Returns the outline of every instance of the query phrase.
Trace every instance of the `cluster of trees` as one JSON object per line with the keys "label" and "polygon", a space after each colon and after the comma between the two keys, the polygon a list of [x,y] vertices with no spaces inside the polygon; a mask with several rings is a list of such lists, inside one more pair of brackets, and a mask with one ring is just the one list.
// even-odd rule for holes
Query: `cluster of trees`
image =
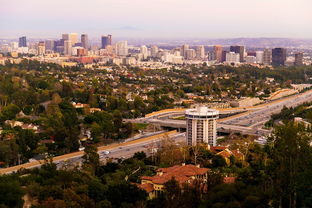
{"label": "cluster of trees", "polygon": [[312,104],[311,102],[309,102],[298,106],[289,108],[285,106],[283,108],[280,113],[274,114],[272,115],[270,120],[266,123],[266,126],[271,127],[277,122],[279,121],[286,122],[290,120],[292,120],[296,117],[299,117],[305,119],[310,122],[312,121],[312,108],[310,107]]}
{"label": "cluster of trees", "polygon": [[[143,152],[137,153],[131,158],[117,162],[109,162],[105,165],[101,164],[95,146],[88,146],[85,151],[84,162],[80,168],[57,170],[55,164],[48,162],[39,169],[26,170],[13,175],[0,177],[0,207],[21,207],[24,199],[27,203],[32,202],[34,207],[161,207],[209,207],[213,208],[224,207],[228,208],[273,207],[312,207],[312,182],[311,178],[312,170],[312,162],[311,131],[293,122],[289,122],[276,128],[267,145],[261,146],[255,144],[250,146],[246,156],[246,163],[240,166],[236,164],[229,166],[220,165],[217,158],[213,160],[214,165],[207,161],[214,157],[212,153],[206,152],[206,156],[200,156],[203,166],[210,168],[207,185],[208,191],[203,191],[203,185],[196,181],[191,185],[182,186],[173,178],[166,183],[163,195],[148,201],[147,194],[132,183],[139,183],[141,175],[154,175],[156,168],[172,165],[170,160],[165,160],[161,158],[166,149],[154,157],[160,158],[147,157]],[[224,185],[222,177],[226,175],[236,176],[236,182]],[[193,149],[189,154],[194,157],[192,153]]]}

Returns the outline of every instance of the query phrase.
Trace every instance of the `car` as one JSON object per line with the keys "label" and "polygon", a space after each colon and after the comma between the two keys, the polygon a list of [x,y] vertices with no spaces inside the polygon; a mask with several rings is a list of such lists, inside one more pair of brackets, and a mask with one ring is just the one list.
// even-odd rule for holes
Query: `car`
{"label": "car", "polygon": [[81,147],[80,146],[79,151],[84,151],[85,149],[85,147]]}
{"label": "car", "polygon": [[111,152],[107,151],[103,151],[104,156],[105,155],[107,155]]}
{"label": "car", "polygon": [[119,149],[122,149],[122,147],[119,147]]}

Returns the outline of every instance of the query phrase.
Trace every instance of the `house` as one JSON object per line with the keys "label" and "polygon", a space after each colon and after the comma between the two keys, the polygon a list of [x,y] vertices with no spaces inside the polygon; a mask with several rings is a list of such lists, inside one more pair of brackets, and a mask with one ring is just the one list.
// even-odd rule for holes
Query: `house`
{"label": "house", "polygon": [[187,165],[183,164],[167,168],[160,168],[156,170],[157,174],[154,176],[142,176],[141,179],[141,184],[138,185],[138,187],[144,190],[149,194],[149,198],[153,198],[157,196],[164,190],[164,186],[166,182],[167,182],[173,178],[179,183],[181,187],[185,184],[192,184],[192,183],[195,179],[203,182],[207,182],[209,169],[207,168],[199,168],[201,167],[195,165],[189,164]]}
{"label": "house", "polygon": [[234,156],[235,159],[239,161],[244,161],[244,154],[242,153],[238,150],[230,150],[227,148],[217,153],[217,155],[221,155],[225,160],[228,166],[229,164],[230,166],[230,157],[233,156]]}

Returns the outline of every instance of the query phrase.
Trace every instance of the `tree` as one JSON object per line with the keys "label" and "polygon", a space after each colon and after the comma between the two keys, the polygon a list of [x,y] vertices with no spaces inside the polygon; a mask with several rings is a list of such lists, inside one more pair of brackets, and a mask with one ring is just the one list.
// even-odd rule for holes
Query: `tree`
{"label": "tree", "polygon": [[22,198],[24,194],[16,178],[9,176],[0,176],[0,208],[2,204],[3,205],[9,207],[15,207],[19,208],[23,207],[23,206],[24,200],[23,202]]}
{"label": "tree", "polygon": [[82,158],[84,159],[83,166],[84,169],[88,171],[93,175],[95,175],[98,170],[100,166],[100,162],[98,153],[97,152],[97,147],[92,145],[87,145],[84,151],[85,153]]}
{"label": "tree", "polygon": [[311,141],[311,137],[302,125],[293,122],[289,122],[284,125],[278,126],[275,130],[273,135],[270,139],[269,150],[269,164],[268,175],[272,176],[274,193],[275,206],[292,208],[299,207],[307,207],[311,206],[311,201],[305,199],[311,198],[312,184],[312,180],[310,176],[312,172],[312,149],[310,145]]}
{"label": "tree", "polygon": [[173,177],[171,180],[167,181],[164,185],[164,194],[166,207],[178,208],[180,205],[181,193],[181,189],[179,184]]}

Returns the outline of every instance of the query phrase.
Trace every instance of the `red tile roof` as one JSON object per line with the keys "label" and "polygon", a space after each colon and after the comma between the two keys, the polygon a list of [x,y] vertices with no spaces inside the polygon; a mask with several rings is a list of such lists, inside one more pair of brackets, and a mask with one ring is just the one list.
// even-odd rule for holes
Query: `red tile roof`
{"label": "red tile roof", "polygon": [[189,180],[191,176],[203,175],[209,171],[209,169],[207,168],[200,168],[194,165],[190,165],[178,166],[179,165],[167,168],[160,168],[156,171],[163,174],[159,175],[158,173],[158,175],[150,177],[151,176],[144,176],[140,178],[143,180],[149,180],[156,184],[163,184],[170,180],[174,177],[181,185]]}
{"label": "red tile roof", "polygon": [[228,148],[225,146],[217,146],[209,148],[211,149],[211,151],[219,152],[224,150]]}
{"label": "red tile roof", "polygon": [[154,190],[153,185],[154,184],[146,183],[144,184],[137,184],[138,187],[144,190],[148,193],[152,192]]}

